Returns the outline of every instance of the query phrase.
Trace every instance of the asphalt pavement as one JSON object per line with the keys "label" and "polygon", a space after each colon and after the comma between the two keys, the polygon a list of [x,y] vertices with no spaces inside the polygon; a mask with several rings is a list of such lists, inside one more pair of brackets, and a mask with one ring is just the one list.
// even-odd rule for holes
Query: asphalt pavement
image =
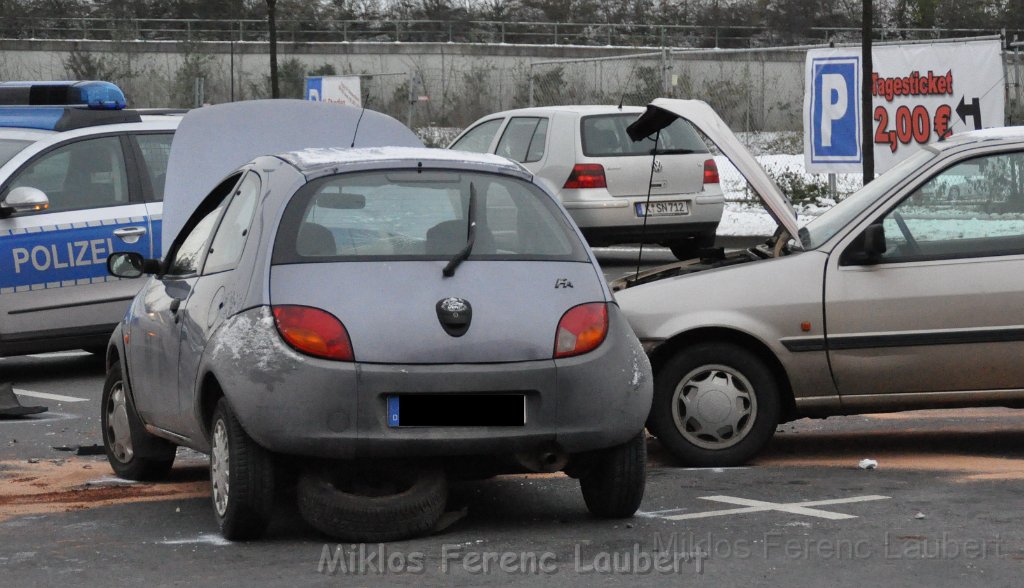
{"label": "asphalt pavement", "polygon": [[[648,488],[639,515],[624,521],[600,521],[588,515],[576,481],[561,475],[505,476],[485,481],[454,484],[448,506],[455,523],[433,536],[382,545],[339,545],[304,524],[287,493],[264,541],[234,544],[219,538],[209,502],[206,457],[182,449],[170,480],[159,484],[131,484],[116,480],[102,456],[91,455],[99,442],[99,399],[104,376],[102,360],[80,351],[68,353],[0,359],[0,378],[14,381],[23,404],[45,404],[50,412],[17,420],[0,420],[0,586],[223,586],[350,586],[610,585],[969,586],[1018,586],[1024,571],[1024,503],[1019,496],[1024,474],[1024,412],[1008,409],[969,409],[803,420],[782,425],[767,452],[745,468],[691,469],[677,467],[654,439],[650,439]],[[636,248],[615,248],[599,252],[608,278],[620,277],[635,262]],[[643,265],[672,262],[668,251],[648,248]],[[857,464],[866,457],[877,461],[877,469],[863,469]]]}

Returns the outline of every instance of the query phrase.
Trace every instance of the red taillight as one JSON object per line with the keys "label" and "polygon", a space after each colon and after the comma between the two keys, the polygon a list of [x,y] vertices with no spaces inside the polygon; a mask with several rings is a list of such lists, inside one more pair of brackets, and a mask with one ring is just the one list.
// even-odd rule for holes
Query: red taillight
{"label": "red taillight", "polygon": [[710,184],[718,184],[720,181],[717,166],[713,159],[709,159],[704,162],[703,171],[703,182],[705,185]]}
{"label": "red taillight", "polygon": [[603,342],[607,334],[608,326],[608,313],[606,303],[589,303],[576,306],[567,311],[562,317],[557,328],[554,351],[554,358],[569,357],[586,353],[595,349]]}
{"label": "red taillight", "polygon": [[333,315],[320,309],[302,306],[285,305],[272,307],[276,325],[283,339],[297,350],[310,355],[340,361],[355,361],[349,336],[343,324]]}
{"label": "red taillight", "polygon": [[607,186],[605,174],[603,166],[599,164],[576,164],[573,168],[564,186],[565,189],[606,188]]}

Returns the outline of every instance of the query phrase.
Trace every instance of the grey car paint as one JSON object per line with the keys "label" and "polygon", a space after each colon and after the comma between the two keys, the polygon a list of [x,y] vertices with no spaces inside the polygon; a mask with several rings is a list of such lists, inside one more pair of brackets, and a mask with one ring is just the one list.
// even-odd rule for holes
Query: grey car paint
{"label": "grey car paint", "polygon": [[[1024,254],[880,264],[841,264],[841,254],[855,245],[865,230],[938,172],[978,155],[1024,150],[1024,129],[1010,128],[965,133],[928,148],[934,156],[912,169],[901,169],[876,181],[887,189],[849,214],[849,220],[830,237],[804,253],[791,242],[788,255],[773,256],[767,247],[749,263],[704,270],[694,261],[648,271],[649,282],[631,288],[625,279],[612,284],[624,313],[652,356],[669,353],[675,345],[698,342],[713,337],[740,335],[752,347],[766,350],[782,370],[785,393],[794,399],[793,417],[956,406],[1019,405],[1024,401],[1024,313]],[[720,145],[736,140],[728,130],[717,126],[702,127],[682,104],[673,107]],[[767,189],[758,193],[793,235],[780,200]],[[680,267],[698,272],[658,279],[659,275],[677,274]],[[763,171],[747,178],[758,189]],[[672,101],[658,100],[659,110]],[[787,251],[776,243],[775,251]]]}
{"label": "grey car paint", "polygon": [[[615,304],[609,304],[609,336],[596,350],[578,357],[551,359],[558,313],[545,311],[548,322],[537,339],[514,330],[517,323],[530,321],[537,301],[561,307],[563,312],[581,300],[613,301],[589,250],[590,263],[551,264],[537,261],[533,272],[523,272],[506,262],[466,261],[455,276],[464,277],[442,288],[426,283],[442,283],[440,264],[424,263],[431,271],[417,277],[428,298],[451,287],[475,288],[482,308],[491,310],[482,297],[532,285],[529,303],[510,304],[503,321],[490,325],[507,333],[506,347],[522,352],[518,361],[489,342],[478,345],[497,354],[489,362],[481,350],[456,342],[433,357],[421,356],[407,340],[430,341],[439,323],[410,325],[398,340],[379,337],[369,323],[351,319],[353,348],[379,361],[390,344],[399,363],[335,362],[296,353],[279,338],[268,305],[282,301],[330,304],[322,292],[335,290],[354,276],[340,265],[328,287],[319,264],[307,264],[305,275],[270,267],[270,251],[286,201],[307,181],[328,174],[395,168],[470,170],[506,174],[531,182],[533,177],[517,165],[500,158],[437,150],[386,149],[326,152],[311,151],[257,159],[242,172],[258,174],[262,182],[259,203],[239,262],[235,270],[209,275],[151,278],[111,340],[120,357],[128,357],[130,390],[149,432],[202,451],[210,450],[204,427],[212,395],[223,391],[248,434],[272,451],[325,457],[447,455],[521,451],[555,443],[570,453],[621,445],[643,427],[652,394],[649,361]],[[386,428],[385,393],[526,391],[528,424],[518,429],[444,428],[417,431]],[[386,322],[389,318],[379,299],[361,298],[366,305],[361,311]],[[570,295],[555,290],[552,277],[568,273],[577,280]],[[137,356],[152,358],[154,365],[134,369]],[[171,296],[181,298],[177,312],[170,311]],[[380,324],[389,338],[400,334]],[[545,337],[546,357],[537,358]],[[513,284],[512,280],[528,280],[528,285]]]}

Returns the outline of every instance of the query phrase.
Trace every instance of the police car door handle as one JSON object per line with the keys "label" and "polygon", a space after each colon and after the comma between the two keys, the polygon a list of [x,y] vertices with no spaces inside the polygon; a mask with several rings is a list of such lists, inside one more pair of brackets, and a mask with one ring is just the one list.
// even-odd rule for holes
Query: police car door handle
{"label": "police car door handle", "polygon": [[142,236],[146,234],[147,230],[145,227],[123,227],[113,231],[114,235],[123,241],[128,244],[135,244]]}

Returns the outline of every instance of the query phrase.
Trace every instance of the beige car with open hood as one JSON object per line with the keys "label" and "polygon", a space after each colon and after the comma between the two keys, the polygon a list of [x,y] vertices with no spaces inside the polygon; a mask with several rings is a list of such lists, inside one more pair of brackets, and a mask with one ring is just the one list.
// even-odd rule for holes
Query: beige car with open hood
{"label": "beige car with open hood", "polygon": [[[658,99],[630,130],[636,138],[682,117],[713,140],[747,178],[781,228],[767,243],[742,251],[723,253],[655,269],[613,282],[617,300],[651,358],[655,374],[655,397],[647,426],[682,463],[707,466],[735,465],[748,460],[767,444],[779,423],[799,418],[902,410],[975,406],[1024,406],[1024,203],[1024,128],[1002,128],[964,133],[926,147],[805,226],[799,228],[790,203],[716,114],[702,102]],[[949,198],[941,187],[965,182],[991,196],[974,203]]]}

